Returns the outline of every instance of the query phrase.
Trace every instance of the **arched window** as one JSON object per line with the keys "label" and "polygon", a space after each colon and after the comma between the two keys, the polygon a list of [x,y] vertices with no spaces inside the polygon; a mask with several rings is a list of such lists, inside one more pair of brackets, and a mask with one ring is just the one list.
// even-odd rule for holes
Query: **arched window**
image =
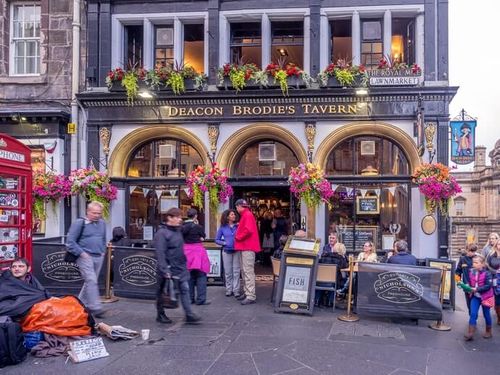
{"label": "arched window", "polygon": [[287,176],[291,167],[296,167],[299,163],[298,159],[290,148],[282,143],[272,140],[266,140],[257,142],[250,145],[245,149],[240,157],[236,159],[235,167],[233,172],[233,176],[238,177],[245,176],[249,177],[266,176]]}
{"label": "arched window", "polygon": [[[171,207],[179,207],[183,212],[184,216],[187,216],[187,211],[191,206],[192,201],[187,196],[187,187],[185,183],[185,176],[200,165],[204,165],[204,160],[194,147],[180,140],[172,139],[160,139],[139,146],[132,154],[127,167],[127,182],[129,194],[128,206],[129,212],[127,219],[128,235],[132,240],[146,242],[152,240],[154,232],[157,228],[159,223],[166,220],[165,214]],[[199,215],[200,224],[204,224],[203,211]]]}
{"label": "arched window", "polygon": [[337,233],[341,242],[345,244],[348,252],[358,252],[362,250],[364,242],[373,241],[379,255],[391,249],[394,241],[400,239],[410,241],[411,220],[410,216],[411,174],[408,158],[400,146],[388,139],[381,137],[363,135],[346,139],[336,146],[329,154],[326,164],[326,173],[335,191],[332,210],[327,213],[327,231]]}
{"label": "arched window", "polygon": [[198,166],[204,164],[201,156],[192,146],[184,142],[173,139],[162,139],[145,144],[136,149],[131,158],[127,170],[127,176],[130,177],[184,177]]}
{"label": "arched window", "polygon": [[408,159],[400,147],[393,142],[385,138],[369,136],[361,136],[346,139],[336,147],[330,154],[327,159],[326,170],[326,175],[389,175],[406,176],[410,174]]}

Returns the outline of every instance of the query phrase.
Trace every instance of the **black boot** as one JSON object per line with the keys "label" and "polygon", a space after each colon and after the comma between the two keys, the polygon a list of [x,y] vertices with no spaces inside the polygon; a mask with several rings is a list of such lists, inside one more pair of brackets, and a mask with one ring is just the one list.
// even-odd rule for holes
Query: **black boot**
{"label": "black boot", "polygon": [[172,323],[172,320],[167,317],[164,311],[158,311],[157,314],[156,321],[163,324],[168,324]]}

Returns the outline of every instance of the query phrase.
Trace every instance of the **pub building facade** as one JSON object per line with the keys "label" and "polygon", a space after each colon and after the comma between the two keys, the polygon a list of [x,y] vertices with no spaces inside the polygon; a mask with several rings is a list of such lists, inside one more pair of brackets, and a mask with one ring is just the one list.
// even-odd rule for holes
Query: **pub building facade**
{"label": "pub building facade", "polygon": [[[90,1],[87,6],[87,89],[77,96],[85,113],[79,125],[86,133],[87,161],[107,168],[119,190],[118,199],[113,202],[109,227],[123,226],[133,240],[150,240],[168,208],[178,205],[185,213],[192,203],[187,195],[186,176],[198,166],[216,163],[226,170],[235,193],[230,202],[220,205],[217,212],[210,211],[207,200],[200,220],[211,238],[215,236],[221,212],[240,198],[246,198],[258,219],[268,211],[282,210],[291,231],[305,226],[309,236],[326,240],[329,231],[337,232],[349,251],[360,251],[365,240],[373,240],[378,251],[390,248],[394,239],[408,239],[412,253],[421,258],[447,254],[448,222],[438,217],[436,231],[422,232],[421,221],[425,214],[423,198],[411,181],[412,170],[430,159],[448,164],[448,106],[457,89],[448,85],[447,3],[419,1],[396,1],[389,5],[381,5],[376,1],[193,1]],[[217,71],[224,64],[244,60],[254,63],[261,69],[280,58],[297,65],[314,77],[333,61],[343,58],[374,72],[383,56],[422,67],[422,74],[416,79],[372,77],[366,94],[354,88],[321,88],[317,83],[307,88],[290,88],[288,95],[283,95],[279,88],[246,88],[239,92],[218,86]],[[108,72],[117,67],[125,68],[130,63],[152,69],[158,64],[188,64],[209,77],[203,91],[190,91],[177,96],[167,91],[156,91],[152,99],[137,98],[130,106],[124,93],[107,91],[105,80]],[[292,196],[287,181],[290,168],[309,161],[321,166],[336,192],[332,209],[322,204],[313,210]],[[428,126],[427,139],[422,135]]]}

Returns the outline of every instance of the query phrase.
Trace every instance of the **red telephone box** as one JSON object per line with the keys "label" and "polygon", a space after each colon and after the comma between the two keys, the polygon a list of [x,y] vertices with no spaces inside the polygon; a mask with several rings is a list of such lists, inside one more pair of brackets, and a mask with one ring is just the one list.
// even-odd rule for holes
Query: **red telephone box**
{"label": "red telephone box", "polygon": [[7,135],[0,133],[0,268],[7,266],[16,256],[25,257],[31,262],[32,254],[32,179],[31,152],[29,148],[17,140]]}

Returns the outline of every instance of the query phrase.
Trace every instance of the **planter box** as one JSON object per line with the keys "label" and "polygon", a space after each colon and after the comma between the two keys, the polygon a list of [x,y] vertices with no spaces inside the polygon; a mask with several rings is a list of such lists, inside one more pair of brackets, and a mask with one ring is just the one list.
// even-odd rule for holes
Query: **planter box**
{"label": "planter box", "polygon": [[[122,86],[122,81],[113,81],[112,86],[107,89],[111,92],[124,92],[126,91],[125,87]],[[142,89],[147,89],[148,87],[146,83],[147,82],[141,81],[138,82],[139,90],[139,91]]]}
{"label": "planter box", "polygon": [[[220,90],[235,90],[233,86],[229,77],[224,77],[224,81],[222,85],[218,84],[216,87]],[[241,90],[254,89],[259,89],[263,87],[258,84],[252,79],[251,79],[247,81],[246,82],[246,86]]]}
{"label": "planter box", "polygon": [[326,86],[321,85],[321,88],[341,88],[354,87],[358,87],[362,86],[362,81],[363,81],[362,77],[358,75],[358,76],[355,77],[354,82],[352,85],[347,86],[343,85],[338,81],[336,77],[329,77]]}
{"label": "planter box", "polygon": [[[184,82],[185,89],[186,93],[188,91],[197,91],[201,89],[195,89],[195,83],[194,79],[187,78]],[[172,88],[169,86],[167,86],[163,83],[161,83],[159,89],[159,91],[166,92],[173,92]]]}

